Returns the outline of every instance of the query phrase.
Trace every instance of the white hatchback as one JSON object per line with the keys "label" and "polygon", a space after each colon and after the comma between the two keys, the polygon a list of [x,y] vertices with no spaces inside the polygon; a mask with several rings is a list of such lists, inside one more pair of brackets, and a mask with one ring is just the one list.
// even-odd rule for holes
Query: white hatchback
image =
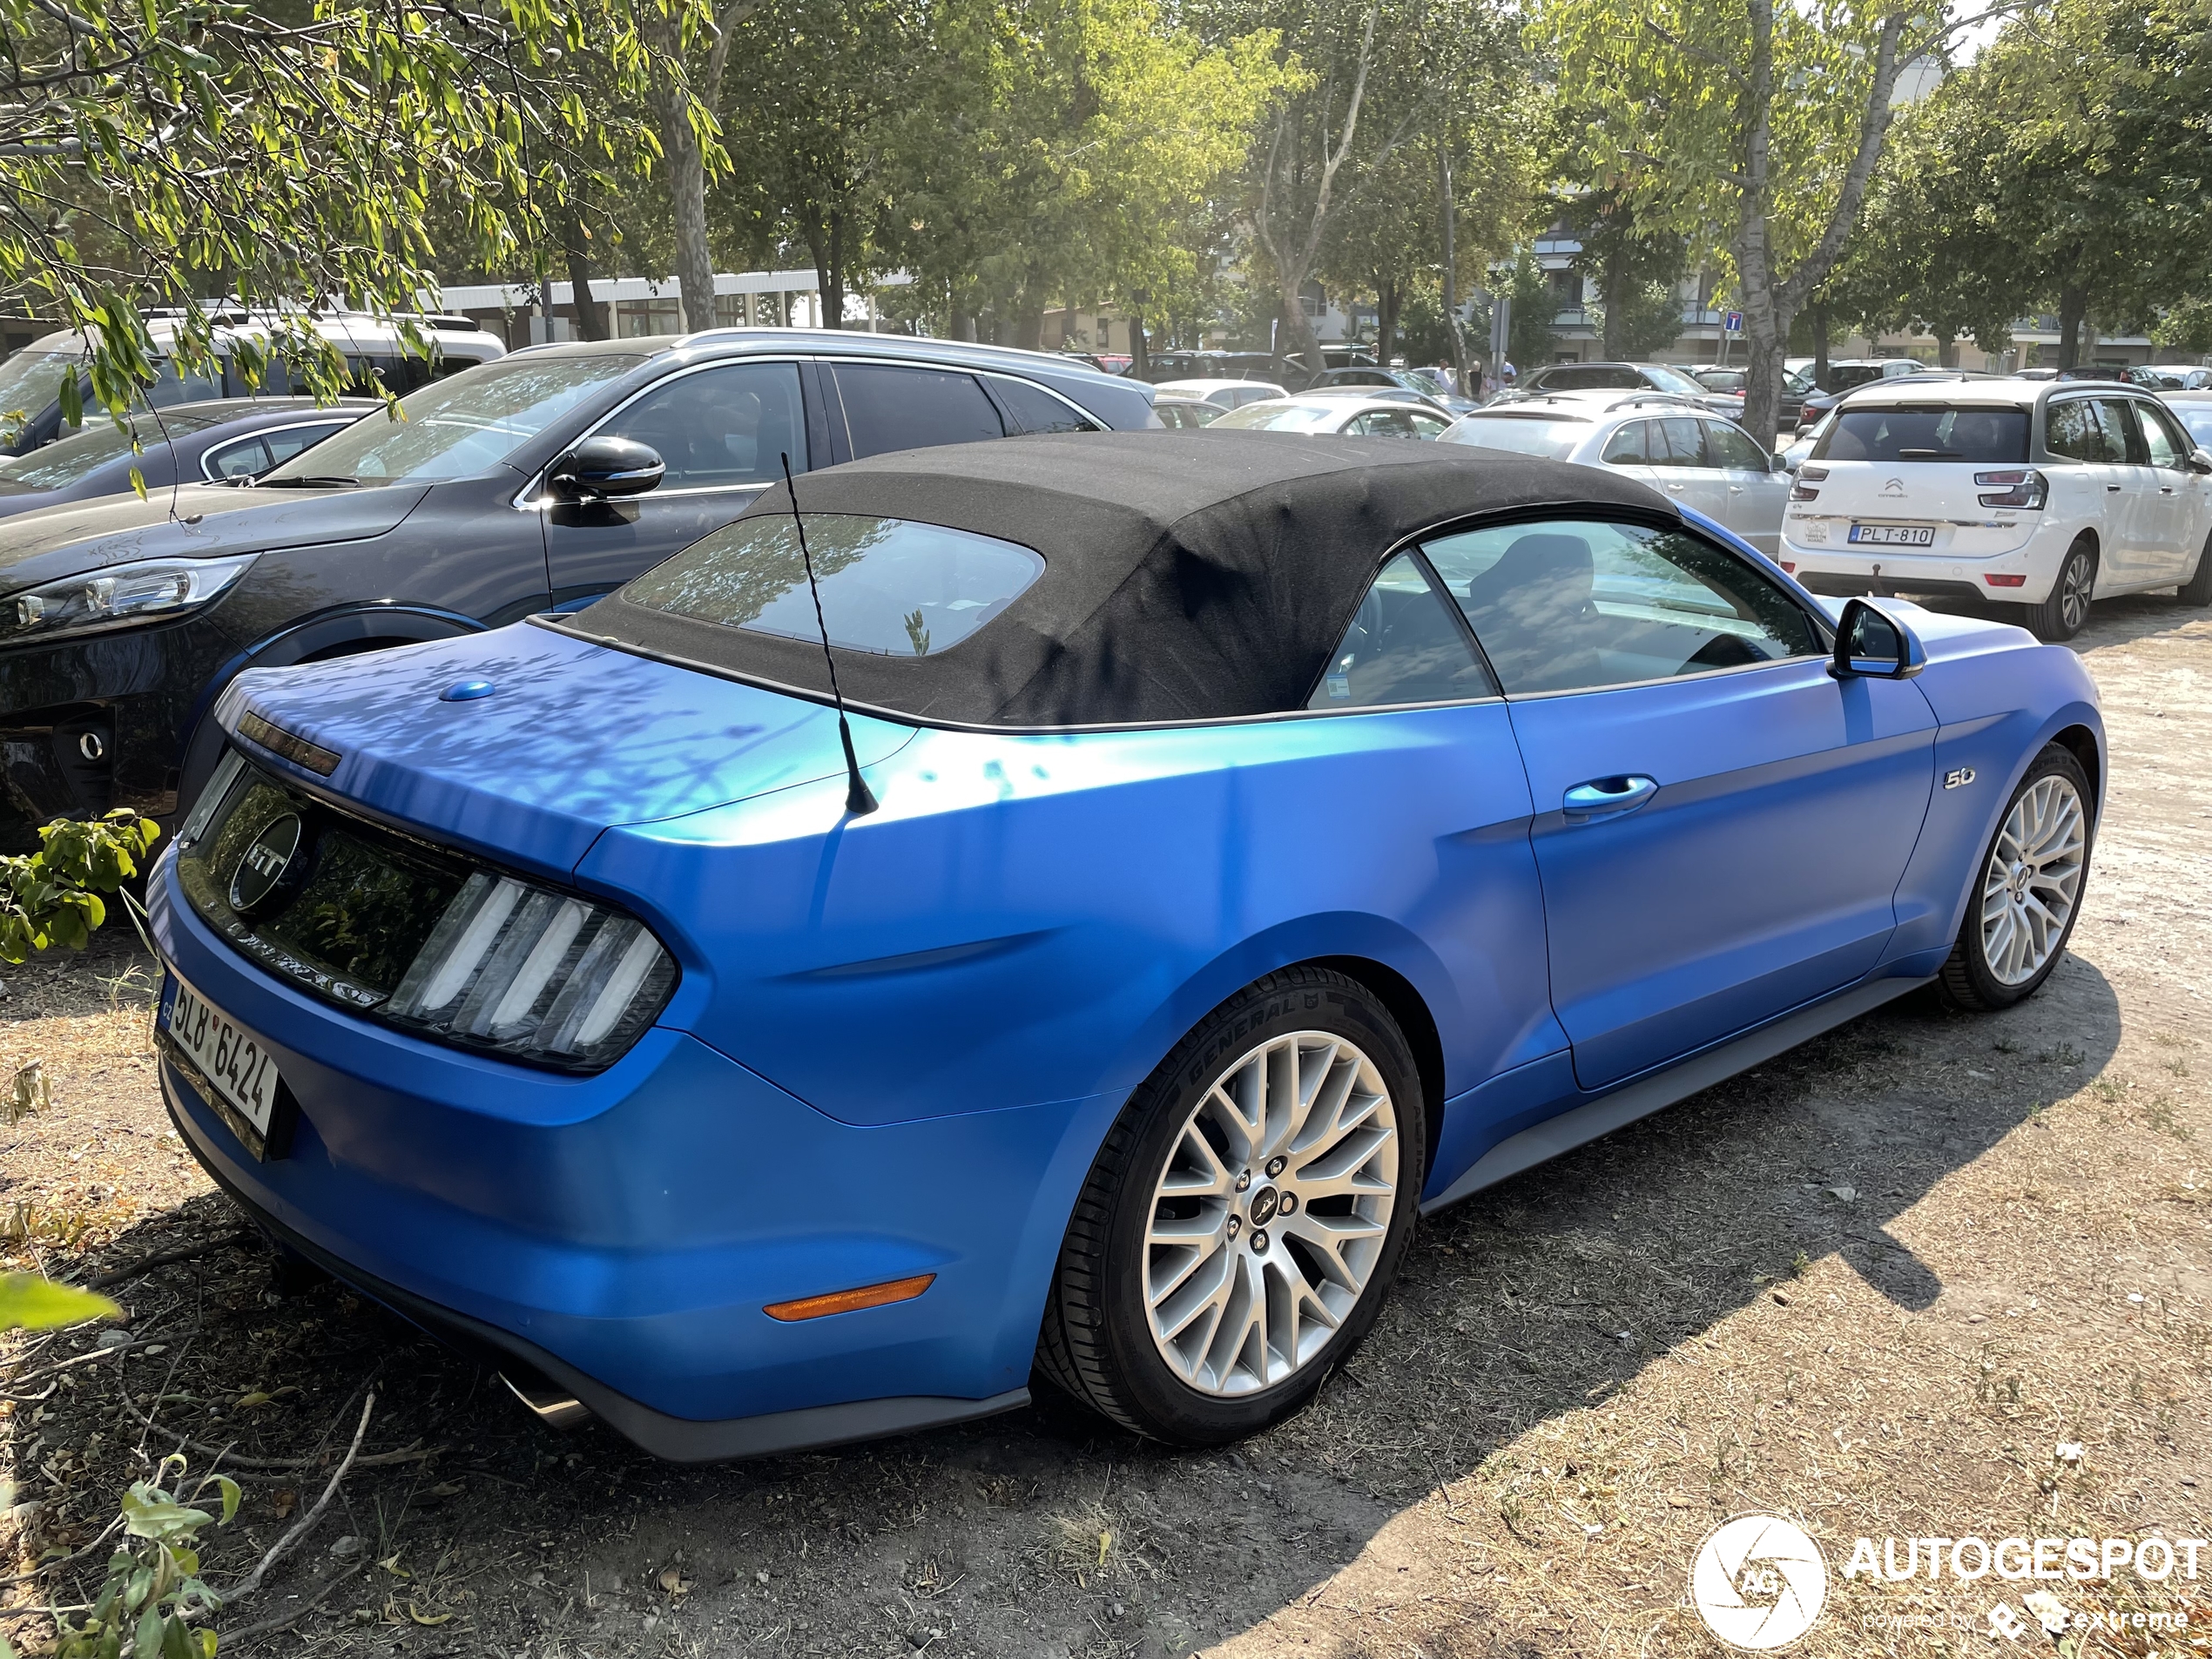
{"label": "white hatchback", "polygon": [[2212,604],[2212,460],[2157,398],[2128,387],[2068,381],[1990,381],[1861,388],[1839,408],[1798,469],[1783,529],[1779,561],[1814,593],[1973,597],[2020,607],[2022,620],[2043,639],[2066,639],[2080,629],[2093,598],[2178,586],[2186,603]]}

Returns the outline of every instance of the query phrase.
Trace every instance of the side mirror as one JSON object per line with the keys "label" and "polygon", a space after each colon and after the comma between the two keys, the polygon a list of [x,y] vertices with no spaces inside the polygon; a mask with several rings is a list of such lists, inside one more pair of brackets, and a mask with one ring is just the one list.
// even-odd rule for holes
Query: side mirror
{"label": "side mirror", "polygon": [[1903,620],[1864,597],[1848,600],[1838,625],[1831,673],[1838,678],[1909,678],[1919,673],[1926,663],[1923,646]]}
{"label": "side mirror", "polygon": [[631,439],[604,435],[588,438],[555,461],[547,473],[547,489],[557,501],[587,502],[637,496],[650,491],[660,482],[666,470],[662,456],[651,447]]}
{"label": "side mirror", "polygon": [[2201,475],[2212,475],[2212,450],[2199,447],[2192,450],[2188,461],[2189,470]]}
{"label": "side mirror", "polygon": [[1784,453],[1778,451],[1770,455],[1769,471],[1784,474],[1795,469]]}

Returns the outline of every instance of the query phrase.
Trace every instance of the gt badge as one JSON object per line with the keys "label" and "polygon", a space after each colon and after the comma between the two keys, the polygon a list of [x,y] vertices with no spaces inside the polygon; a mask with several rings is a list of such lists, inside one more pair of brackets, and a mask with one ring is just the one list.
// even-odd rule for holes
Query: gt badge
{"label": "gt badge", "polygon": [[1976,773],[1973,769],[1963,767],[1951,770],[1945,775],[1944,785],[1945,789],[1953,789],[1972,784],[1975,780]]}

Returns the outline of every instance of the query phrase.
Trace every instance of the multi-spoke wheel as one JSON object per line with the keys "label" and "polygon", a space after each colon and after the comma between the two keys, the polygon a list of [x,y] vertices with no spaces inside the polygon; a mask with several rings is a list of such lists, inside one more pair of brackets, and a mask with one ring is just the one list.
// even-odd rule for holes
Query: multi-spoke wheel
{"label": "multi-spoke wheel", "polygon": [[1417,1071],[1395,1021],[1364,986],[1330,970],[1296,968],[1268,977],[1224,1003],[1184,1040],[1130,1100],[1095,1165],[1069,1228],[1040,1345],[1041,1368],[1064,1390],[1130,1427],[1170,1440],[1205,1445],[1246,1435],[1300,1407],[1372,1323],[1409,1235],[1424,1165],[1426,1118]]}
{"label": "multi-spoke wheel", "polygon": [[2006,806],[1980,870],[1973,900],[1941,981],[1947,1000],[1965,1008],[1986,1009],[2009,1006],[2033,992],[2052,971],[2078,917],[2091,840],[2090,786],[2076,758],[2054,744],[2040,754]]}
{"label": "multi-spoke wheel", "polygon": [[2097,547],[2088,536],[2083,535],[2071,545],[2063,558],[2049,595],[2040,603],[2024,606],[2027,626],[2040,638],[2052,642],[2072,638],[2086,623],[2094,596],[2098,563]]}

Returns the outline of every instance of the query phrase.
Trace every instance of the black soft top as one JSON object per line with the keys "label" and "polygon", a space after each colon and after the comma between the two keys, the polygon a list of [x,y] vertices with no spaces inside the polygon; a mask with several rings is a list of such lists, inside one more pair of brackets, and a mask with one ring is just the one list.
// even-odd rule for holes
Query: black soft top
{"label": "black soft top", "polygon": [[[1002,613],[958,645],[913,658],[838,649],[838,676],[848,704],[927,723],[1029,730],[1231,718],[1302,708],[1388,550],[1413,534],[1460,519],[1544,509],[1678,516],[1651,489],[1602,470],[1537,458],[1394,438],[1305,437],[1257,430],[1044,435],[894,453],[805,475],[797,494],[802,510],[914,520],[990,536],[1035,550],[1047,568]],[[628,603],[620,591],[552,625],[630,651],[824,699],[830,687],[819,644],[725,626]],[[789,515],[790,496],[777,484],[742,516]]]}

